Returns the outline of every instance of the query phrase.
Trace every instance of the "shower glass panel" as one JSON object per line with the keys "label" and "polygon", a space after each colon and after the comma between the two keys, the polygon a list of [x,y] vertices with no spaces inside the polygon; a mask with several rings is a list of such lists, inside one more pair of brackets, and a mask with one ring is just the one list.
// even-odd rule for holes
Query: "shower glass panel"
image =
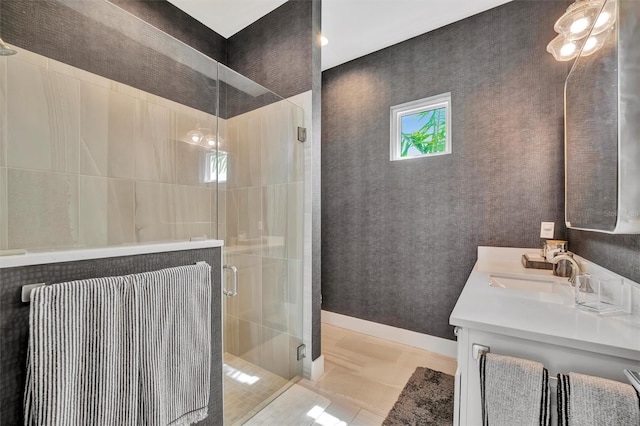
{"label": "shower glass panel", "polygon": [[216,150],[218,81],[217,62],[107,1],[95,0],[20,1],[1,0],[0,5],[0,37],[17,51],[14,56],[0,56],[0,250],[53,250],[181,240],[197,237],[217,237],[217,184],[207,172],[206,159]]}
{"label": "shower glass panel", "polygon": [[[0,0],[0,38],[18,52],[13,56],[0,56],[0,253],[9,250],[54,250],[180,240],[206,236],[225,240],[225,264],[238,267],[238,295],[224,298],[225,404],[226,425],[246,419],[301,374],[302,361],[297,359],[297,348],[302,342],[303,144],[297,140],[297,128],[303,126],[303,110],[107,1],[99,0],[60,0],[42,1]],[[225,286],[230,287],[233,273],[225,269]]]}
{"label": "shower glass panel", "polygon": [[[304,165],[303,144],[297,140],[297,129],[304,126],[303,110],[226,67],[219,65],[220,95],[220,113],[218,162],[227,166],[218,173],[219,197],[219,235],[225,242],[225,264],[238,267],[238,295],[224,297],[225,407],[225,424],[242,423],[302,374],[302,360],[297,360],[297,347],[302,344],[302,295],[303,187]],[[232,271],[226,270],[225,279],[227,288],[231,289]]]}

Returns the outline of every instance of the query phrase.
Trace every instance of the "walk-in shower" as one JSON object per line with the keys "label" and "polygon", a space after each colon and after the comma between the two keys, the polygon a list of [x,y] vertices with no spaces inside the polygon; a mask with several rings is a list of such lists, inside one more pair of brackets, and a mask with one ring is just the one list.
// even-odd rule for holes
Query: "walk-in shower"
{"label": "walk-in shower", "polygon": [[[225,424],[242,423],[303,372],[298,348],[302,343],[302,285],[304,145],[298,140],[298,128],[304,127],[303,109],[104,0],[31,2],[1,0],[0,7],[0,251],[22,250],[33,251],[92,248],[163,241],[215,238],[224,240],[224,264],[231,266],[223,272],[223,339]],[[233,280],[237,271],[236,292]]]}

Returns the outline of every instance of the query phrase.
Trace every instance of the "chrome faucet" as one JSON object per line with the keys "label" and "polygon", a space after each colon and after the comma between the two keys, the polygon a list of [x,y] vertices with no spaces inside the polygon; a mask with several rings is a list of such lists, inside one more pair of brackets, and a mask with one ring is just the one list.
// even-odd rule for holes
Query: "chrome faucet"
{"label": "chrome faucet", "polygon": [[[550,263],[556,264],[563,260],[569,261],[571,265],[571,272],[570,276],[568,280],[571,285],[575,287],[576,285],[576,279],[580,272],[580,266],[578,262],[571,256],[566,253],[560,253],[553,257]],[[579,289],[589,293],[593,292],[588,282],[583,283]]]}

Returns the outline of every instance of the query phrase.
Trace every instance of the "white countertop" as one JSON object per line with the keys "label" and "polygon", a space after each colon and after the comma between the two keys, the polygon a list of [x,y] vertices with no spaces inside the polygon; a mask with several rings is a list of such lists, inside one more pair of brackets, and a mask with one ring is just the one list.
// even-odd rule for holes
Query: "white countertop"
{"label": "white countertop", "polygon": [[224,246],[224,241],[220,240],[206,239],[207,240],[189,241],[178,241],[148,244],[141,244],[117,246],[100,248],[77,249],[60,251],[29,252],[24,254],[20,254],[7,256],[0,256],[0,269],[14,267],[84,260],[135,255],[165,252],[190,250],[207,248],[220,247]]}
{"label": "white countertop", "polygon": [[[535,252],[535,249],[478,247],[478,259],[458,300],[450,317],[450,324],[500,334],[633,359],[640,359],[640,322],[638,313],[612,316],[603,316],[574,307],[573,292],[566,278],[554,277],[550,270],[525,269],[521,263],[521,254]],[[528,291],[489,287],[489,276],[496,275],[538,279],[553,280],[567,285],[566,295],[549,295]],[[578,257],[587,270],[598,267]],[[640,288],[633,282],[634,296],[640,295]]]}

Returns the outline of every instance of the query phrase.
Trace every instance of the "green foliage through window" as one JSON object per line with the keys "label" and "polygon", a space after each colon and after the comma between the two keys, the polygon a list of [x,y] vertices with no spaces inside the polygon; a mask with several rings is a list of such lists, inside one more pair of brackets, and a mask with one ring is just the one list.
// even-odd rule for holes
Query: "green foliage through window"
{"label": "green foliage through window", "polygon": [[439,153],[443,153],[447,151],[446,124],[446,107],[424,111],[414,114],[402,117],[401,138],[401,157]]}
{"label": "green foliage through window", "polygon": [[220,182],[222,183],[227,181],[228,153],[224,151],[211,151],[207,153],[206,160],[207,164],[205,178],[205,182]]}

